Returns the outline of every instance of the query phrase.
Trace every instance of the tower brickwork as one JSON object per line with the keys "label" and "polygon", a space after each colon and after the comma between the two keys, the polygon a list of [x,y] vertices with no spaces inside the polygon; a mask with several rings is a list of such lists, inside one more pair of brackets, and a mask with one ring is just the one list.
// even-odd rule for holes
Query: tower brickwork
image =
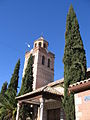
{"label": "tower brickwork", "polygon": [[45,41],[43,37],[40,37],[38,40],[34,41],[34,45],[32,50],[28,52],[26,52],[25,57],[24,67],[23,71],[23,75],[24,77],[25,70],[27,65],[28,59],[31,53],[33,56],[34,63],[33,66],[33,75],[34,79],[33,84],[33,90],[34,90],[48,84],[49,83],[54,81],[54,54],[52,52],[48,51],[48,42],[46,40]]}

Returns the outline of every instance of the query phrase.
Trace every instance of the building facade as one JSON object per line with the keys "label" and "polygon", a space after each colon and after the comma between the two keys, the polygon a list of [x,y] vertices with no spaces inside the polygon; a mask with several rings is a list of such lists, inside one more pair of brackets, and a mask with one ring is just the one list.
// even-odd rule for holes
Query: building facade
{"label": "building facade", "polygon": [[15,98],[18,100],[17,109],[17,116],[16,120],[19,120],[19,111],[20,107],[23,103],[27,103],[32,105],[33,106],[33,110],[34,110],[32,117],[33,115],[33,120],[65,120],[65,114],[62,106],[61,99],[63,97],[64,93],[64,88],[62,87],[64,82],[64,81],[65,80],[62,79],[58,80],[54,82],[48,84],[31,92],[17,97]]}
{"label": "building facade", "polygon": [[[17,101],[18,101],[17,108],[17,113],[16,120],[19,120],[19,113],[20,107],[23,103],[27,103],[33,106],[33,120],[66,120],[64,111],[62,107],[61,98],[64,97],[64,79],[59,79],[61,80],[54,81],[54,59],[55,57],[53,53],[49,51],[48,50],[48,42],[42,37],[40,37],[40,38],[34,41],[34,45],[32,50],[28,52],[26,52],[25,56],[25,60],[23,72],[23,76],[24,76],[26,67],[27,65],[28,59],[32,53],[34,63],[33,66],[33,78],[34,76],[33,85],[33,91],[23,95],[16,97]],[[75,108],[75,112],[76,120],[90,120],[90,69],[88,69],[87,74],[87,80],[86,80],[79,82],[76,83],[72,85],[70,85],[69,89],[69,93],[72,92],[74,92]]]}
{"label": "building facade", "polygon": [[27,65],[28,59],[30,56],[30,54],[32,54],[34,63],[33,66],[33,79],[34,77],[33,86],[33,90],[34,90],[43,86],[47,85],[49,83],[54,81],[54,54],[52,52],[48,51],[48,42],[42,37],[40,37],[40,38],[34,41],[34,45],[32,50],[28,52],[26,52],[25,57],[24,67],[23,71],[23,75],[24,77],[26,67]]}
{"label": "building facade", "polygon": [[24,95],[20,96],[16,98],[18,100],[17,109],[17,115],[16,120],[19,120],[19,113],[20,105],[24,103],[28,103],[32,105],[33,107],[33,120],[65,120],[65,116],[61,103],[61,97],[63,97],[64,92],[64,88],[62,87],[63,83],[63,78],[62,80],[58,80],[54,82],[54,60],[55,56],[52,52],[48,51],[48,42],[42,37],[40,37],[40,38],[34,41],[33,49],[25,54],[25,59],[23,72],[23,76],[24,76],[26,67],[27,67],[27,63],[30,56],[32,53],[33,59],[33,63],[34,61],[33,68],[33,79],[34,77],[33,84],[33,91]]}
{"label": "building facade", "polygon": [[70,85],[69,90],[69,92],[74,92],[74,96],[75,106],[75,112],[76,120],[90,120],[90,77],[89,79],[82,81],[76,83],[72,85]]}

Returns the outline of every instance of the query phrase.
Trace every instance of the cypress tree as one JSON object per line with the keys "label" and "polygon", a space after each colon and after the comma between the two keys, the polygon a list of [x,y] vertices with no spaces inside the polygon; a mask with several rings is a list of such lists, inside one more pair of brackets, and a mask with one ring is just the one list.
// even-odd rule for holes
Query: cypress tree
{"label": "cypress tree", "polygon": [[8,86],[7,80],[4,84],[3,82],[3,85],[1,89],[1,94],[3,94],[4,95],[7,89],[7,84]]}
{"label": "cypress tree", "polygon": [[[33,77],[33,57],[31,54],[28,60],[27,67],[26,68],[24,77],[22,78],[22,82],[21,89],[19,93],[19,95],[23,95],[24,94],[32,91]],[[27,117],[31,117],[30,110],[31,106],[29,104],[25,104],[23,103],[21,108],[20,111],[20,118],[24,120],[26,120]]]}
{"label": "cypress tree", "polygon": [[[17,93],[18,83],[19,73],[20,63],[20,59],[19,59],[16,65],[13,73],[9,84],[7,90],[6,90],[4,95],[0,94],[0,119],[4,120],[8,120],[12,119],[15,120],[16,111],[17,103],[16,99],[15,98]],[[6,83],[5,83],[6,85],[8,84]]]}
{"label": "cypress tree", "polygon": [[12,92],[11,89],[14,89],[16,92],[17,95],[18,82],[19,76],[20,63],[20,59],[19,58],[18,62],[17,62],[13,73],[9,84],[8,87],[7,92]]}
{"label": "cypress tree", "polygon": [[64,93],[64,107],[66,115],[66,119],[68,120],[72,120],[76,119],[74,117],[74,96],[72,92],[70,96],[68,96],[68,89],[69,85],[80,81],[86,79],[86,72],[87,68],[86,63],[86,59],[85,52],[81,36],[80,34],[78,21],[76,15],[72,6],[72,4],[69,9],[69,11],[67,15],[66,27],[65,38],[65,43],[64,56],[63,60],[64,66],[64,88],[65,86]]}

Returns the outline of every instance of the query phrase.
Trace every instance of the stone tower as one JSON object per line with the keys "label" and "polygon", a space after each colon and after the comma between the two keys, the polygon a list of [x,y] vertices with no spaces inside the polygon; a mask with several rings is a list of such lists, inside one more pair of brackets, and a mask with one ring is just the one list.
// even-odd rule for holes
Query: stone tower
{"label": "stone tower", "polygon": [[33,90],[34,90],[48,84],[49,83],[54,81],[54,54],[49,51],[48,50],[48,42],[46,40],[45,41],[43,37],[40,37],[40,38],[34,41],[34,45],[32,50],[28,52],[26,52],[25,57],[24,67],[23,71],[23,75],[24,77],[25,70],[27,65],[28,59],[30,55],[31,54],[32,54],[34,62],[33,67],[33,75],[34,79],[33,84]]}

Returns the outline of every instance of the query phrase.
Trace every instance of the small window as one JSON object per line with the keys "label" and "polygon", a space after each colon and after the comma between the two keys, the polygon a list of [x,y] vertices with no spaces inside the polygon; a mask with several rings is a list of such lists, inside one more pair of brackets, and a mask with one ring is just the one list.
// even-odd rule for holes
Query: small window
{"label": "small window", "polygon": [[39,42],[39,47],[41,47],[41,42]]}
{"label": "small window", "polygon": [[35,43],[35,47],[37,47],[37,43]]}
{"label": "small window", "polygon": [[42,65],[46,64],[45,63],[45,58],[46,57],[42,56]]}
{"label": "small window", "polygon": [[44,48],[46,48],[46,44],[44,42]]}
{"label": "small window", "polygon": [[50,59],[48,59],[48,66],[50,69]]}

